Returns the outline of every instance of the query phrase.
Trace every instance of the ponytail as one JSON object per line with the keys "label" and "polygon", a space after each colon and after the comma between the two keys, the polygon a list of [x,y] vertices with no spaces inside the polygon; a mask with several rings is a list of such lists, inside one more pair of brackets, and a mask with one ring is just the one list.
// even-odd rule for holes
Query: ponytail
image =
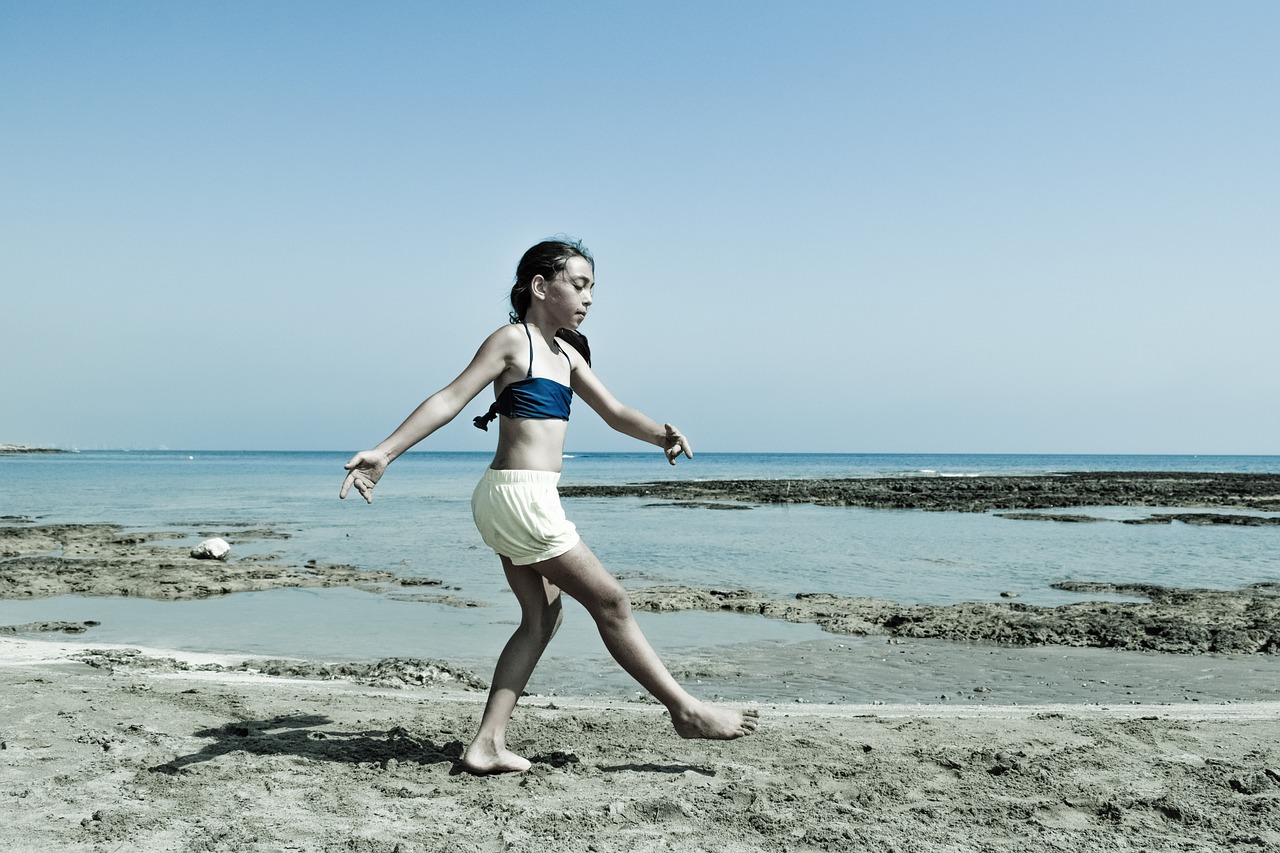
{"label": "ponytail", "polygon": [[591,357],[589,345],[586,336],[577,331],[563,328],[557,330],[556,337],[566,342],[579,352],[585,360],[589,367],[591,364]]}

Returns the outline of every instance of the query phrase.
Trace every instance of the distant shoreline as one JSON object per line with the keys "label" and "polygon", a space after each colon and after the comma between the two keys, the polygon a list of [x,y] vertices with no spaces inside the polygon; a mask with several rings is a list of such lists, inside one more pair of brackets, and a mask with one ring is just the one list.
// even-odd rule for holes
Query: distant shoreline
{"label": "distant shoreline", "polygon": [[[914,476],[795,479],[698,480],[630,483],[619,485],[568,485],[559,487],[560,497],[635,497],[715,508],[749,508],[751,504],[807,504],[888,509],[975,512],[1115,506],[1223,508],[1280,512],[1280,474],[1139,471],[1135,472],[1073,472],[1046,475]],[[1193,519],[1193,523],[1240,523],[1239,519],[1208,517]],[[1045,515],[1046,520],[1073,521],[1102,519]]]}
{"label": "distant shoreline", "polygon": [[0,454],[55,454],[68,452],[60,449],[33,447],[0,443]]}

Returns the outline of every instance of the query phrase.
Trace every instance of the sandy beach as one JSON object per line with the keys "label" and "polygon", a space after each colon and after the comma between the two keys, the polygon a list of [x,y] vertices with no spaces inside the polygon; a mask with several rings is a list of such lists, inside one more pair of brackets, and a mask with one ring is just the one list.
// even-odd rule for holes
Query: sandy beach
{"label": "sandy beach", "polygon": [[[1151,705],[867,705],[761,706],[765,726],[753,737],[729,743],[687,742],[673,736],[660,706],[529,696],[513,719],[513,746],[533,758],[534,768],[519,776],[479,779],[454,769],[483,702],[483,691],[447,683],[393,689],[247,673],[172,671],[154,664],[95,666],[75,659],[85,645],[0,638],[0,758],[5,784],[0,799],[0,850],[367,851],[486,851],[554,849],[602,851],[869,851],[1280,850],[1280,702]],[[192,667],[226,662],[186,655]]]}
{"label": "sandy beach", "polygon": [[[669,657],[672,673],[707,695],[760,710],[764,724],[755,736],[722,744],[676,738],[662,708],[648,701],[553,691],[555,667],[539,677],[514,717],[511,747],[534,760],[533,769],[517,776],[480,779],[458,771],[457,762],[483,708],[487,677],[438,660],[298,661],[230,657],[93,643],[91,625],[51,623],[0,626],[0,851],[490,851],[554,849],[598,851],[1138,851],[1280,850],[1280,596],[1272,583],[1239,590],[1185,590],[1117,585],[1098,590],[1133,597],[1051,607],[1004,603],[910,607],[868,599],[813,594],[780,601],[749,591],[642,585],[632,590],[637,609],[717,611],[819,625],[824,639],[786,645],[734,645],[732,656],[712,649]],[[9,517],[0,524],[0,597],[31,600],[61,595],[142,597],[172,601],[288,587],[350,586],[435,599],[448,592],[390,572],[311,561],[295,566],[270,558],[194,559],[173,533]],[[743,700],[763,685],[815,695],[815,684],[884,700],[819,703]],[[1180,498],[1177,505],[1268,512],[1272,483],[1255,479],[1241,497]],[[270,527],[229,529],[196,525],[193,533],[270,540]],[[669,499],[748,500],[737,485],[716,490],[700,483],[701,495],[665,495]],[[1160,494],[1143,498],[1127,478],[1118,485],[1145,505],[1162,506]],[[948,487],[959,501],[972,501],[973,485]],[[1224,492],[1219,481],[1205,481],[1202,492]]]}

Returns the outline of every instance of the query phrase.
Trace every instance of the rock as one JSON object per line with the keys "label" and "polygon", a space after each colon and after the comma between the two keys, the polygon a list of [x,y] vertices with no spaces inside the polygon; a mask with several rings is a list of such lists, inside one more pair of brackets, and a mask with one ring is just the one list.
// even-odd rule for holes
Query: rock
{"label": "rock", "polygon": [[231,550],[230,546],[223,538],[211,538],[203,541],[191,550],[191,556],[197,559],[207,559],[226,560]]}
{"label": "rock", "polygon": [[20,625],[0,626],[0,634],[13,634],[51,632],[61,632],[69,634],[75,634],[84,633],[88,627],[96,627],[101,623],[93,619],[82,622],[72,622],[52,621],[28,623]]}
{"label": "rock", "polygon": [[1009,512],[1007,513],[995,513],[995,517],[1017,520],[1027,520],[1050,521],[1069,523],[1090,523],[1107,521],[1107,519],[1076,514],[1063,514],[1028,512]]}
{"label": "rock", "polygon": [[1263,793],[1276,784],[1270,772],[1266,771],[1257,771],[1259,772],[1244,773],[1228,780],[1232,789],[1241,794],[1252,795]]}

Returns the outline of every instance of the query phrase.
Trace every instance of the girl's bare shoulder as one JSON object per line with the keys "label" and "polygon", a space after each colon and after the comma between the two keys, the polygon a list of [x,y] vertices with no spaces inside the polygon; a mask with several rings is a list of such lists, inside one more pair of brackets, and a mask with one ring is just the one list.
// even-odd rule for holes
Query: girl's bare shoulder
{"label": "girl's bare shoulder", "polygon": [[489,335],[481,345],[478,355],[486,360],[499,360],[509,367],[523,361],[527,361],[528,341],[520,328],[511,323],[498,328]]}
{"label": "girl's bare shoulder", "polygon": [[494,331],[486,338],[482,346],[489,347],[511,348],[518,343],[526,341],[526,337],[521,329],[513,324],[505,324]]}

